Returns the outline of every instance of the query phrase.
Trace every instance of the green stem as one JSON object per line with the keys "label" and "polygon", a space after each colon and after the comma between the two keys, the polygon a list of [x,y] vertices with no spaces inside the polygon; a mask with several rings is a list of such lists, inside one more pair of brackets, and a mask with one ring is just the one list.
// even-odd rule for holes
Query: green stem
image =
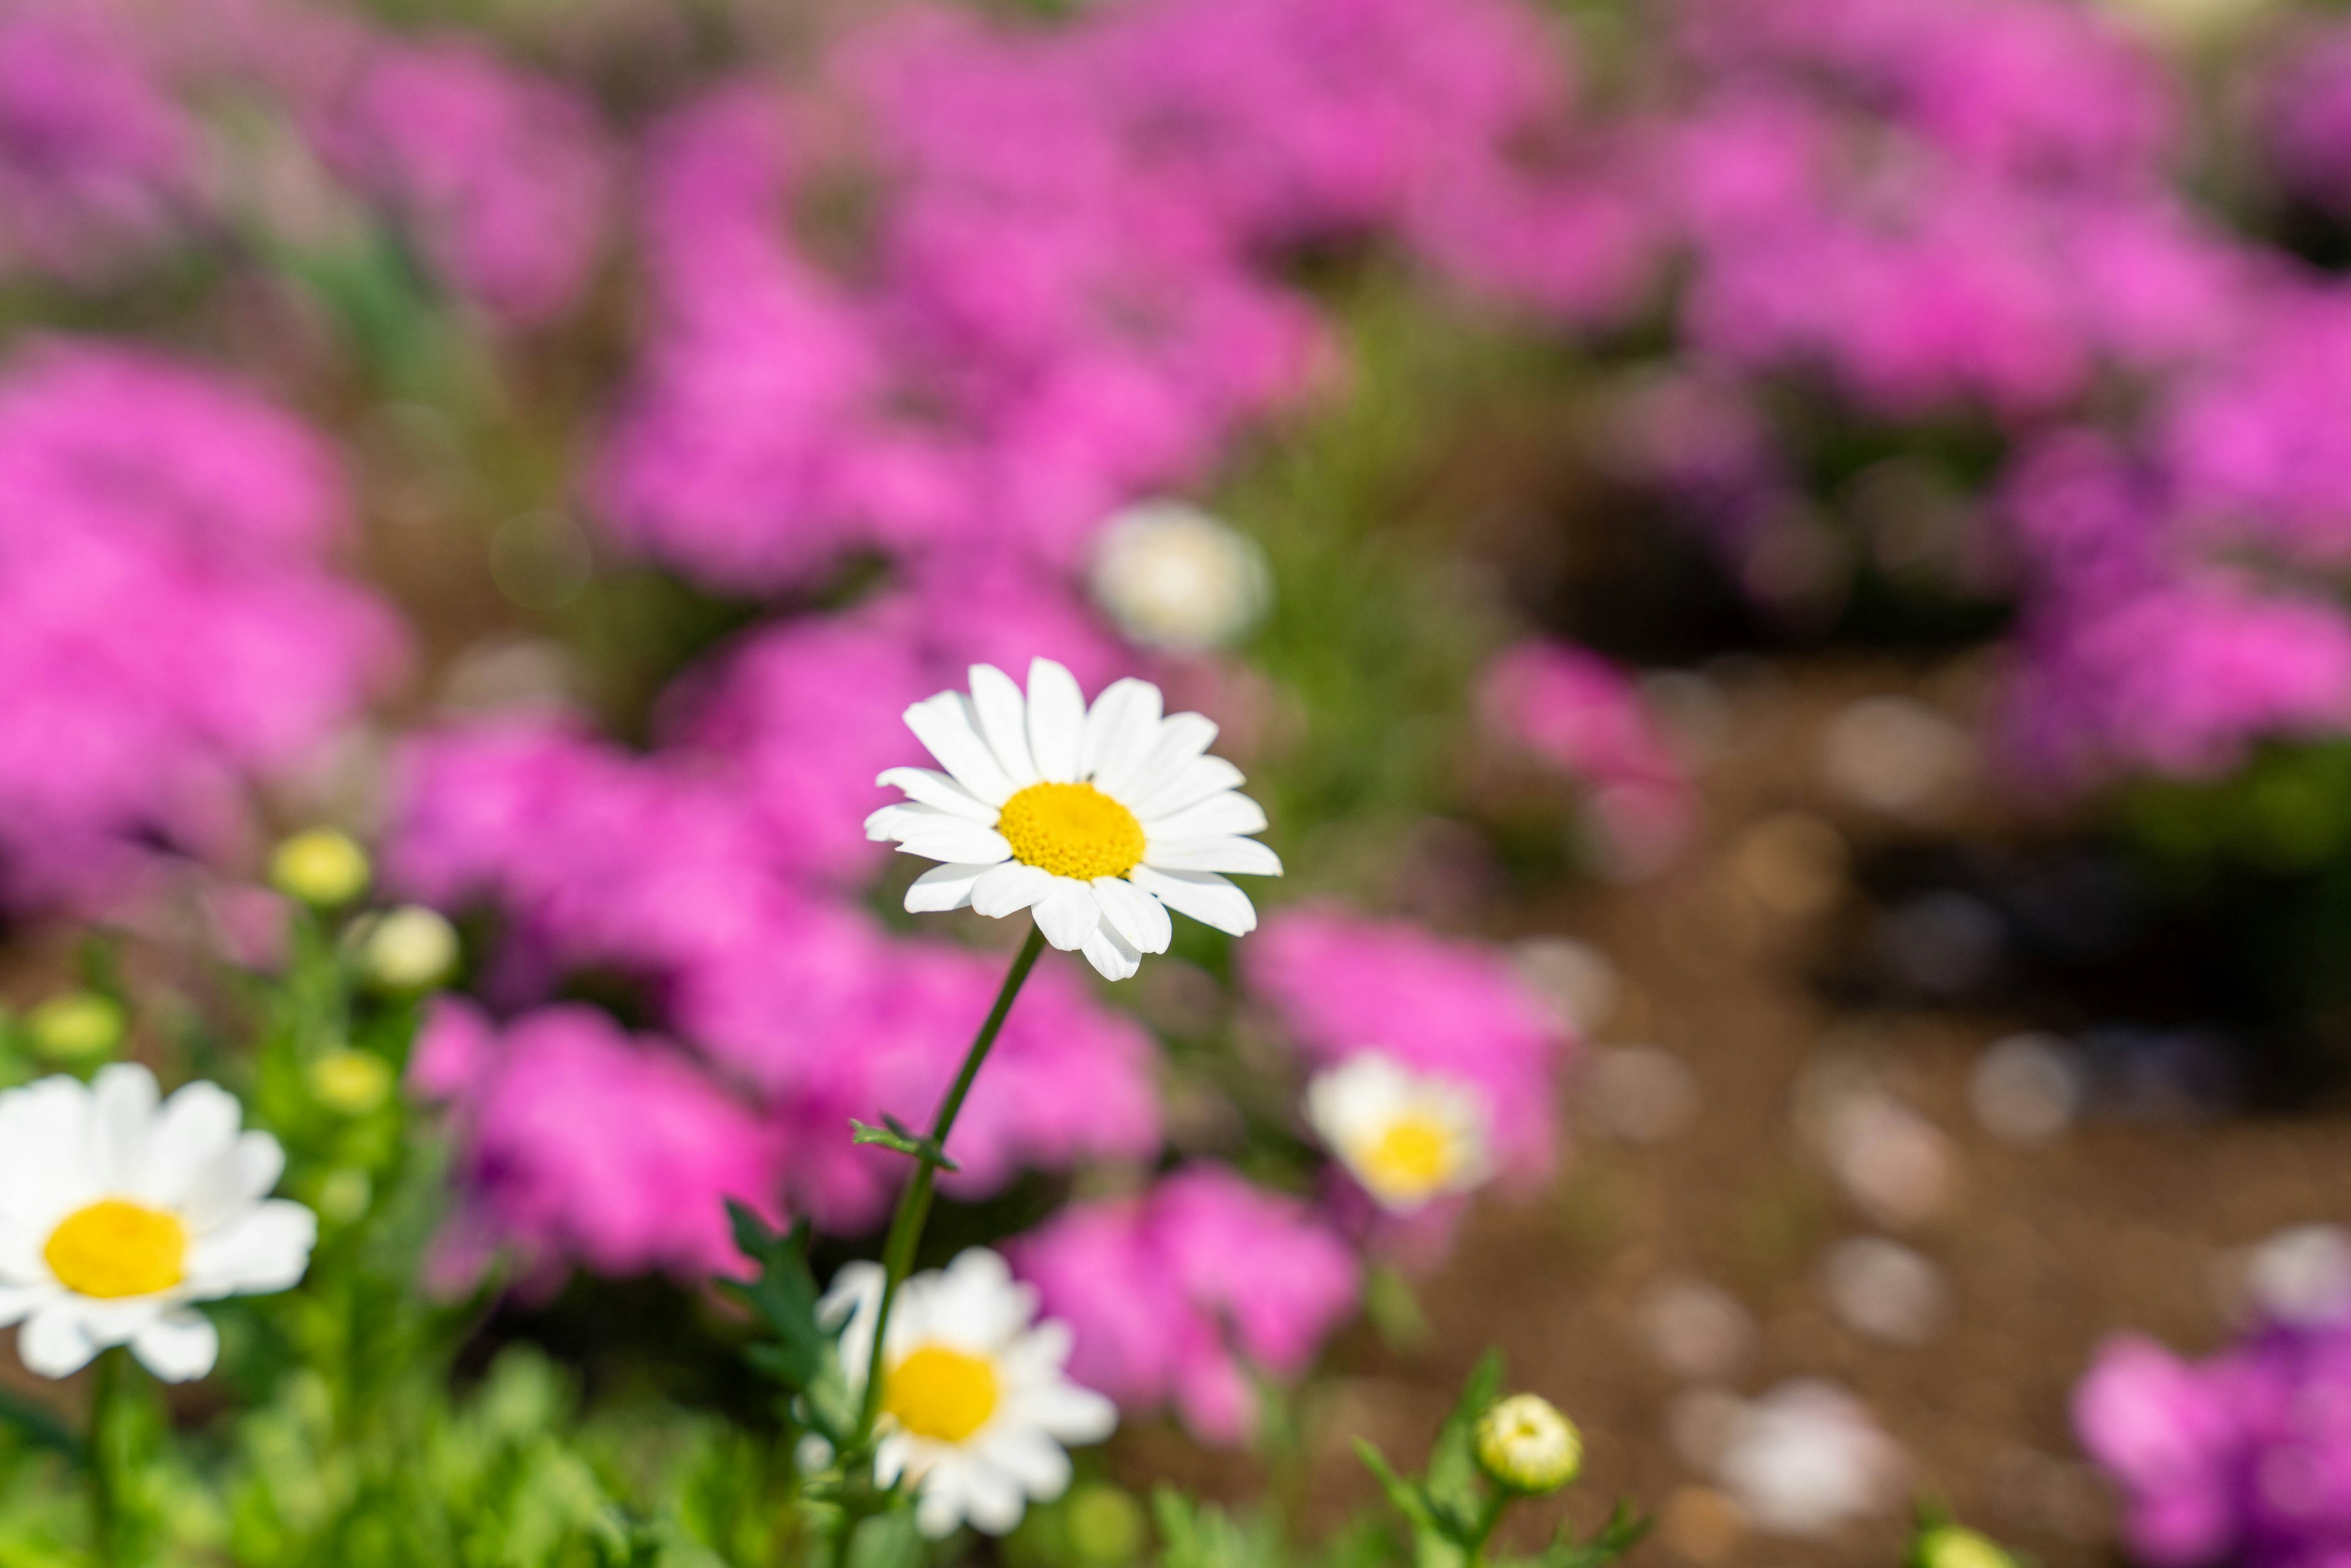
{"label": "green stem", "polygon": [[120,1346],[101,1352],[95,1365],[88,1437],[94,1557],[101,1568],[113,1568],[120,1562],[120,1494],[117,1469],[120,1442],[120,1427],[125,1352]]}
{"label": "green stem", "polygon": [[[883,1247],[884,1285],[874,1325],[854,1447],[862,1450],[872,1436],[883,1390],[886,1333],[899,1287],[912,1268],[931,1205],[937,1169],[929,1161],[921,1161],[899,1201]],[[930,1134],[934,1148],[944,1155],[947,1137],[982,1064],[1005,1023],[1016,998],[1045,946],[1044,933],[1034,925],[1014,962],[987,1017],[969,1048],[959,1072],[939,1109]]]}
{"label": "green stem", "polygon": [[1484,1568],[1486,1551],[1491,1537],[1511,1499],[1510,1494],[1497,1485],[1491,1490],[1482,1505],[1479,1527],[1469,1545],[1468,1552],[1468,1568]]}

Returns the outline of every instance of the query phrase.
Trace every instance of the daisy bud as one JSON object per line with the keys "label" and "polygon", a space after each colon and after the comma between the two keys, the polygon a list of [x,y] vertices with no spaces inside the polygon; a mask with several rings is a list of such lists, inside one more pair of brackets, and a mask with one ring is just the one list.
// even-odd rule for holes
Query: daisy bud
{"label": "daisy bud", "polygon": [[1499,1400],[1480,1417],[1475,1431],[1476,1454],[1480,1467],[1492,1480],[1509,1490],[1528,1494],[1550,1493],[1573,1481],[1582,1469],[1583,1448],[1579,1431],[1552,1404],[1533,1394],[1520,1394]]}
{"label": "daisy bud", "polygon": [[26,1038],[35,1052],[47,1061],[71,1066],[93,1064],[111,1057],[126,1038],[127,1019],[123,1008],[113,999],[92,992],[74,991],[49,998],[34,1009],[26,1020]]}
{"label": "daisy bud", "polygon": [[362,941],[360,953],[361,967],[368,978],[383,990],[396,992],[423,991],[442,983],[456,968],[460,949],[459,938],[452,924],[436,911],[419,905],[405,905],[387,913],[370,928]]}
{"label": "daisy bud", "polygon": [[1916,1568],[2016,1568],[2014,1558],[1998,1544],[1979,1532],[1959,1526],[1948,1524],[1930,1527],[1919,1535],[1911,1557]]}
{"label": "daisy bud", "polygon": [[308,1075],[312,1092],[323,1105],[343,1115],[354,1117],[366,1115],[382,1105],[393,1087],[392,1068],[381,1057],[366,1051],[346,1048],[329,1051],[312,1063]]}
{"label": "daisy bud", "polygon": [[270,881],[282,893],[321,909],[331,909],[352,902],[365,890],[373,873],[366,852],[348,835],[330,829],[316,829],[298,834],[279,845],[271,862]]}

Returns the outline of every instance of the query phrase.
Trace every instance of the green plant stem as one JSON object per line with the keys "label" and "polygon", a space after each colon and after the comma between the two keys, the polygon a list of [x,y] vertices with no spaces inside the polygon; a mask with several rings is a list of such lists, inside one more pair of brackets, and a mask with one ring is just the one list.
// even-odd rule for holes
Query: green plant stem
{"label": "green plant stem", "polygon": [[94,1561],[102,1568],[116,1568],[121,1560],[120,1478],[118,1473],[125,1351],[119,1346],[101,1352],[94,1368],[88,1444]]}
{"label": "green plant stem", "polygon": [[1467,1551],[1468,1568],[1484,1568],[1486,1551],[1491,1537],[1511,1499],[1511,1495],[1499,1486],[1492,1488],[1481,1508],[1479,1525]]}
{"label": "green plant stem", "polygon": [[[898,1290],[912,1268],[931,1205],[937,1170],[930,1162],[922,1161],[898,1202],[883,1248],[884,1284],[874,1325],[854,1447],[861,1451],[871,1438],[883,1396],[886,1333]],[[980,1068],[1003,1027],[1017,997],[1045,946],[1044,933],[1033,925],[935,1117],[931,1134],[933,1147],[944,1154],[948,1135]]]}

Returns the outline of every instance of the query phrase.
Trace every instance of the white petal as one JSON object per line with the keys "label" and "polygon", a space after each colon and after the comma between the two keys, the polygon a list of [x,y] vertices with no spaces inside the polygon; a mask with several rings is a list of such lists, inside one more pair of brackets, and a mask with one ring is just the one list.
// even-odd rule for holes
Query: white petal
{"label": "white petal", "polygon": [[58,1074],[0,1095],[0,1212],[38,1229],[44,1238],[59,1218],[102,1195],[93,1160],[90,1095],[88,1087],[76,1079]]}
{"label": "white petal", "polygon": [[1163,709],[1163,696],[1155,685],[1129,676],[1115,682],[1098,695],[1087,715],[1081,742],[1080,765],[1081,778],[1093,779],[1105,770],[1142,760],[1155,742]]}
{"label": "white petal", "polygon": [[1065,951],[1077,950],[1098,927],[1101,918],[1100,902],[1089,884],[1066,878],[1056,878],[1053,889],[1033,908],[1036,925],[1053,946]]}
{"label": "white petal", "polygon": [[1281,875],[1281,862],[1273,851],[1258,841],[1233,836],[1219,836],[1162,841],[1155,837],[1148,841],[1144,862],[1154,869],[1171,872],[1207,872],[1269,875]]}
{"label": "white petal", "polygon": [[1029,716],[1020,688],[1007,674],[990,664],[973,664],[968,671],[972,701],[980,732],[1015,789],[1038,782],[1040,776],[1038,765],[1032,758],[1028,734]]}
{"label": "white petal", "polygon": [[908,888],[904,905],[908,914],[943,913],[959,909],[971,902],[977,881],[994,868],[988,865],[950,862],[935,867],[920,875]]}
{"label": "white petal", "polygon": [[216,1363],[219,1346],[217,1331],[212,1322],[200,1312],[183,1309],[165,1313],[141,1330],[130,1341],[133,1354],[155,1376],[166,1382],[186,1382],[206,1375]]}
{"label": "white petal", "polygon": [[81,1304],[77,1299],[59,1297],[41,1307],[25,1323],[18,1333],[17,1354],[24,1365],[37,1375],[53,1379],[66,1377],[84,1367],[100,1347],[90,1337]]}
{"label": "white petal", "polygon": [[979,734],[970,700],[960,693],[945,692],[910,706],[904,715],[906,724],[957,783],[981,801],[998,807],[1014,790],[994,753]]}
{"label": "white petal", "polygon": [[942,1540],[952,1534],[962,1521],[962,1500],[956,1490],[948,1484],[944,1474],[926,1481],[919,1494],[915,1507],[915,1521],[919,1531],[928,1539]]}
{"label": "white petal", "polygon": [[1135,868],[1128,876],[1134,885],[1160,899],[1171,909],[1231,936],[1244,936],[1256,928],[1257,915],[1249,895],[1221,876],[1207,873],[1164,872],[1146,865]]}
{"label": "white petal", "polygon": [[998,814],[997,809],[975,796],[948,775],[932,769],[912,767],[897,767],[883,771],[876,780],[880,786],[902,789],[912,800],[966,820],[993,827]]}
{"label": "white petal", "polygon": [[1172,923],[1163,904],[1123,879],[1105,877],[1094,880],[1093,886],[1103,908],[1105,921],[1130,946],[1144,955],[1165,953],[1172,940]]}
{"label": "white petal", "polygon": [[115,1063],[103,1068],[92,1081],[92,1126],[95,1166],[99,1182],[111,1192],[136,1193],[141,1184],[159,1092],[152,1072],[137,1063]]}
{"label": "white petal", "polygon": [[257,1130],[246,1133],[192,1179],[180,1206],[181,1216],[193,1234],[200,1237],[246,1212],[273,1188],[284,1170],[284,1151],[273,1135]]}
{"label": "white petal", "polygon": [[970,903],[980,915],[999,919],[1032,906],[1050,893],[1057,879],[1044,869],[1018,862],[1005,862],[991,868],[971,893]]}
{"label": "white petal", "polygon": [[1032,660],[1029,674],[1028,724],[1029,740],[1040,773],[1046,780],[1073,783],[1078,778],[1087,709],[1081,691],[1071,672],[1058,662],[1041,657]]}
{"label": "white petal", "polygon": [[193,1300],[243,1293],[266,1294],[290,1288],[303,1277],[317,1234],[317,1218],[308,1207],[288,1200],[273,1198],[211,1234],[197,1238],[189,1251],[185,1286]]}
{"label": "white petal", "polygon": [[1071,1479],[1071,1465],[1064,1448],[1042,1431],[1027,1426],[1013,1426],[985,1439],[979,1446],[979,1457],[986,1463],[1009,1476],[1030,1498],[1049,1501],[1065,1491]]}
{"label": "white petal", "polygon": [[1226,789],[1173,813],[1142,819],[1147,833],[1154,839],[1174,841],[1210,836],[1251,834],[1266,830],[1268,819],[1259,803],[1237,792]]}
{"label": "white petal", "polygon": [[[1010,842],[991,828],[939,814],[904,833],[901,840],[901,852],[930,859],[977,864],[995,864],[1012,856]],[[903,810],[918,810],[924,808],[901,808]]]}
{"label": "white petal", "polygon": [[978,1531],[994,1535],[1006,1534],[1018,1525],[1025,1509],[1022,1490],[1011,1476],[980,1461],[967,1466],[964,1480],[963,1511],[968,1522]]}
{"label": "white petal", "polygon": [[1116,1428],[1117,1410],[1112,1401],[1095,1391],[1062,1380],[1030,1392],[1024,1403],[1028,1412],[1049,1432],[1064,1443],[1089,1443],[1103,1440]]}
{"label": "white petal", "polygon": [[1176,813],[1244,783],[1240,770],[1228,760],[1215,756],[1202,756],[1192,758],[1165,779],[1150,787],[1144,798],[1132,807],[1146,821]]}
{"label": "white petal", "polygon": [[55,1286],[26,1284],[22,1285],[0,1285],[0,1329],[17,1323],[59,1293]]}
{"label": "white petal", "polygon": [[155,1121],[139,1183],[126,1190],[144,1202],[176,1210],[212,1166],[234,1150],[241,1121],[241,1109],[235,1098],[215,1084],[199,1081],[186,1084],[165,1101]]}
{"label": "white petal", "polygon": [[1082,955],[1105,978],[1114,982],[1132,977],[1140,968],[1140,954],[1106,924],[1099,925],[1085,937],[1079,949]]}
{"label": "white petal", "polygon": [[1147,753],[1139,760],[1112,771],[1107,779],[1097,779],[1097,786],[1124,802],[1148,802],[1180,772],[1207,750],[1218,731],[1214,722],[1196,713],[1181,713],[1163,719]]}

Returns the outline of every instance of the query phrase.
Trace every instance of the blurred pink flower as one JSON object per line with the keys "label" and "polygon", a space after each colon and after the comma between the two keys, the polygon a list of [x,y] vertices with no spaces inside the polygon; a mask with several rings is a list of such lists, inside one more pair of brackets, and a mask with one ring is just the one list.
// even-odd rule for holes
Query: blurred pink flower
{"label": "blurred pink flower", "polygon": [[1360,1291],[1360,1268],[1347,1247],[1299,1200],[1257,1188],[1226,1167],[1202,1166],[1169,1175],[1143,1197],[1073,1205],[1009,1249],[1016,1270],[1039,1288],[1044,1314],[1069,1323],[1075,1338],[1069,1369],[1073,1378],[1138,1411],[1172,1402],[1194,1435],[1219,1444],[1246,1441],[1253,1433],[1257,1404],[1251,1374],[1295,1381],[1353,1310]]}
{"label": "blurred pink flower", "polygon": [[408,225],[427,262],[448,286],[499,320],[518,326],[540,326],[567,313],[580,300],[599,258],[613,186],[611,152],[591,105],[567,87],[509,64],[466,37],[451,36],[423,42],[379,41],[359,63],[357,78],[340,91],[319,134],[323,152],[336,171]]}
{"label": "blurred pink flower", "polygon": [[1476,943],[1442,937],[1407,923],[1370,920],[1330,907],[1304,907],[1275,914],[1238,954],[1249,992],[1265,1005],[1308,1061],[1319,1067],[1375,1051],[1418,1072],[1448,1076],[1479,1092],[1489,1118],[1496,1165],[1506,1180],[1526,1186],[1548,1174],[1553,1162],[1561,1075],[1578,1043],[1500,953]]}
{"label": "blurred pink flower", "polygon": [[0,486],[12,497],[0,532],[0,851],[8,896],[21,902],[71,896],[90,901],[128,890],[153,840],[212,857],[235,853],[246,841],[245,781],[290,770],[391,682],[403,660],[403,634],[384,604],[326,568],[325,556],[348,527],[345,495],[330,451],[312,431],[235,383],[139,350],[55,340],[23,350],[0,371]]}
{"label": "blurred pink flower", "polygon": [[467,1003],[442,998],[417,1043],[411,1082],[424,1094],[453,1096],[468,1209],[459,1227],[489,1243],[519,1248],[526,1263],[548,1270],[574,1260],[604,1275],[625,1275],[664,1270],[688,1281],[746,1268],[732,1243],[724,1203],[737,1198],[774,1221],[779,1218],[783,1145],[775,1128],[664,1041],[628,1035],[607,1015],[589,1008],[565,1005],[530,1013],[497,1030]]}

